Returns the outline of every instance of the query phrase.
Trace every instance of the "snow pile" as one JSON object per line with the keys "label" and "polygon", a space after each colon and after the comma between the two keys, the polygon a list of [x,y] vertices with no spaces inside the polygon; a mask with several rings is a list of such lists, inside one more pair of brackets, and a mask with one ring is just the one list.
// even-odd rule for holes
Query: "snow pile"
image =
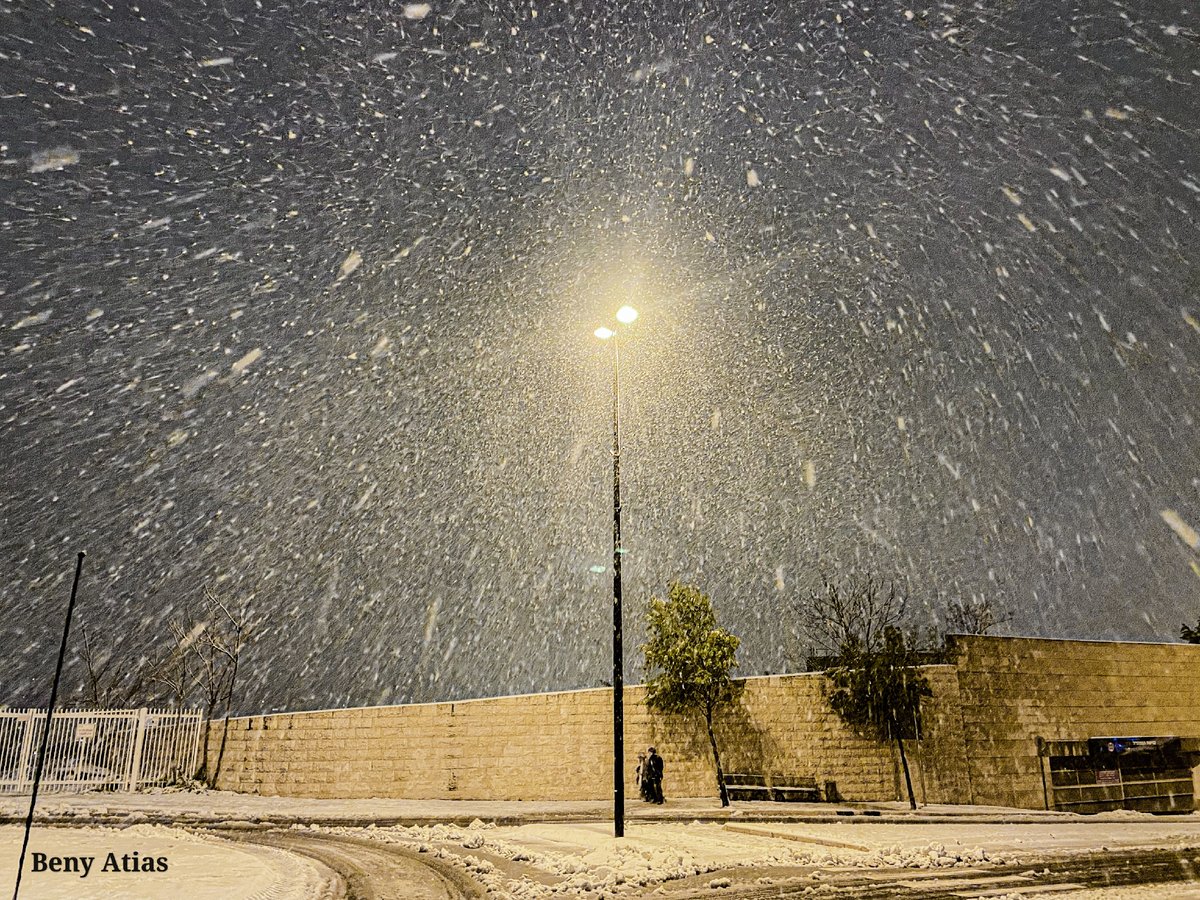
{"label": "snow pile", "polygon": [[[441,824],[360,829],[340,828],[313,830],[362,836],[388,843],[404,844],[460,866],[496,894],[526,900],[595,894],[616,895],[639,892],[650,886],[713,873],[710,888],[726,887],[730,870],[749,867],[831,867],[872,869],[893,868],[934,869],[1002,861],[980,848],[948,848],[941,841],[917,846],[885,845],[867,851],[808,845],[768,835],[733,833],[713,824],[667,824],[639,827],[634,835],[614,839],[596,825],[564,824],[502,828],[477,819],[466,827]],[[531,870],[543,877],[530,877]]]}
{"label": "snow pile", "polygon": [[[653,885],[735,868],[751,868],[801,866],[872,868],[911,868],[922,869],[977,865],[991,860],[983,849],[955,852],[935,843],[923,848],[894,847],[872,852],[783,847],[767,849],[747,844],[741,857],[735,860],[721,859],[705,853],[704,835],[697,835],[696,853],[682,847],[656,847],[630,838],[612,839],[583,855],[521,852],[512,855],[513,845],[503,841],[487,841],[487,847],[513,859],[521,858],[546,871],[563,876],[563,881],[553,886],[526,884],[515,896],[529,899],[559,896],[578,896],[593,892],[604,894],[634,893]],[[733,882],[723,874],[706,883],[712,889],[729,887]]]}
{"label": "snow pile", "polygon": [[[364,836],[387,843],[403,844],[461,866],[494,893],[526,900],[557,896],[582,896],[592,892],[618,893],[665,881],[701,874],[717,867],[699,860],[687,851],[671,847],[654,847],[626,838],[604,840],[600,846],[583,853],[539,852],[515,840],[499,839],[487,833],[496,826],[476,820],[465,828],[442,824],[363,829],[308,827],[315,832]],[[473,855],[455,852],[460,847],[466,850],[480,850],[513,862],[530,866],[556,878],[551,884],[510,880],[494,865]]]}
{"label": "snow pile", "polygon": [[613,838],[604,845],[582,856],[581,860],[588,873],[598,879],[601,887],[625,884],[643,886],[660,881],[673,880],[707,872],[706,866],[688,851],[674,848],[648,847],[628,838]]}
{"label": "snow pile", "polygon": [[921,869],[970,865],[988,862],[1003,863],[1002,859],[990,855],[983,849],[978,847],[965,850],[948,850],[941,842],[932,842],[926,846],[913,848],[897,845],[863,854],[854,851],[838,854],[836,865],[847,865],[874,868],[917,868]]}
{"label": "snow pile", "polygon": [[475,819],[470,825],[465,827],[443,824],[404,826],[394,826],[382,828],[372,825],[362,829],[347,826],[297,825],[292,826],[293,830],[309,830],[319,834],[364,836],[386,843],[408,844],[420,852],[433,852],[435,845],[456,845],[468,849],[482,849],[486,843],[483,833],[486,829],[495,828],[494,824]]}
{"label": "snow pile", "polygon": [[462,847],[469,849],[478,849],[484,847],[484,839],[481,833],[476,831],[468,834],[462,841]]}
{"label": "snow pile", "polygon": [[192,779],[163,786],[152,786],[141,789],[142,794],[174,794],[183,793],[208,795],[217,793],[210,788],[205,782],[197,779]]}

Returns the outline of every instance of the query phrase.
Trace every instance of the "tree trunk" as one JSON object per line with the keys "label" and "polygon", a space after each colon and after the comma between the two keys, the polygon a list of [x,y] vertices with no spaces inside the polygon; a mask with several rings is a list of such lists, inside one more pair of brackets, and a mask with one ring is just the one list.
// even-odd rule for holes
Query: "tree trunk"
{"label": "tree trunk", "polygon": [[712,724],[712,709],[706,709],[705,714],[706,727],[714,759],[721,806],[726,808],[729,803],[720,756]]}
{"label": "tree trunk", "polygon": [[910,773],[903,742],[903,739],[897,736],[896,740],[904,775],[909,800],[911,809],[916,811],[917,805],[913,789]]}
{"label": "tree trunk", "polygon": [[201,758],[199,771],[195,774],[196,779],[203,782],[210,787],[208,775],[208,752],[211,723],[211,707],[207,707],[205,712],[204,719],[201,744]]}
{"label": "tree trunk", "polygon": [[234,656],[232,671],[225,703],[226,707],[220,745],[212,780],[214,789],[220,774],[227,740],[233,693],[237,675],[238,657]]}

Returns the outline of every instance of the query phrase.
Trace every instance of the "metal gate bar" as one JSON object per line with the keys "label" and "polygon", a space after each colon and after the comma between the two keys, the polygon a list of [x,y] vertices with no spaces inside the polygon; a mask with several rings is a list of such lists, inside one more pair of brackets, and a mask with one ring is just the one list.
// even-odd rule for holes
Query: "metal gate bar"
{"label": "metal gate bar", "polygon": [[[52,721],[40,791],[69,792],[96,790],[130,791],[147,786],[160,786],[189,779],[196,773],[202,715],[198,710],[135,709],[57,711]],[[0,709],[0,794],[19,794],[31,791],[37,751],[45,725],[46,711],[33,709]]]}

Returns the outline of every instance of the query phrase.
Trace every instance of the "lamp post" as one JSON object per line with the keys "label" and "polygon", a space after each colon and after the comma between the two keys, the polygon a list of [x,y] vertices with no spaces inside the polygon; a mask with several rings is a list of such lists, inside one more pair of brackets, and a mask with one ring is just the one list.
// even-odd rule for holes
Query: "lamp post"
{"label": "lamp post", "polygon": [[[594,333],[597,338],[612,342],[613,378],[613,639],[613,700],[614,756],[613,763],[614,835],[619,838],[624,836],[624,752],[623,719],[623,639],[621,561],[624,550],[621,545],[620,456],[619,427],[619,355],[617,332],[606,327],[600,327]],[[638,318],[638,312],[630,306],[622,306],[615,316],[622,325],[630,325]]]}

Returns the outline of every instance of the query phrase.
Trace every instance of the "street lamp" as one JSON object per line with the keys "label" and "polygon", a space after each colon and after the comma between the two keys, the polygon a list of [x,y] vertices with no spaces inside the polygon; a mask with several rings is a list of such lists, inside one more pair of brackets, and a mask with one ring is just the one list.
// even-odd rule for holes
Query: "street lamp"
{"label": "street lamp", "polygon": [[[619,838],[624,836],[623,667],[622,588],[621,575],[621,561],[624,551],[621,545],[620,456],[619,429],[619,359],[617,331],[606,327],[595,329],[594,335],[601,340],[612,340],[613,380],[613,623],[613,715],[614,737],[613,783],[614,801],[614,835]],[[616,319],[623,325],[630,325],[638,318],[638,312],[631,306],[623,306],[616,312]]]}

